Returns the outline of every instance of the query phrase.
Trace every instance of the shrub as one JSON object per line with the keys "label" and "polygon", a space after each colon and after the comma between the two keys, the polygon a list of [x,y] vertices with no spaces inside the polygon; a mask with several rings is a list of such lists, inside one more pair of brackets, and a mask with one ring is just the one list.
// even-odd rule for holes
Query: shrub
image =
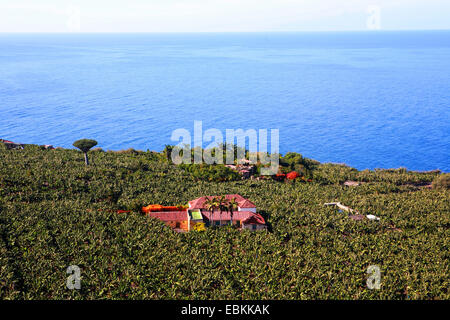
{"label": "shrub", "polygon": [[446,173],[448,174],[444,174],[440,175],[434,179],[432,185],[434,189],[450,189],[450,173]]}

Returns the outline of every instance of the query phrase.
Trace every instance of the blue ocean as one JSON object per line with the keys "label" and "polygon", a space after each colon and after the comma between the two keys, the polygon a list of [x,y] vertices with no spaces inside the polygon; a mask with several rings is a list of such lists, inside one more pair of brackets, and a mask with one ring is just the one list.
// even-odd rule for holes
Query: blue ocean
{"label": "blue ocean", "polygon": [[280,152],[294,151],[322,162],[345,163],[358,169],[391,168],[405,167],[411,170],[450,170],[450,31],[385,32],[305,33],[210,33],[188,34],[0,34],[0,138],[17,142],[72,147],[72,142],[81,138],[95,138],[103,149],[116,150],[130,148],[161,151],[166,144],[177,144],[170,140],[173,129],[184,128],[193,132],[194,119],[203,121],[203,128],[232,129],[280,129]]}

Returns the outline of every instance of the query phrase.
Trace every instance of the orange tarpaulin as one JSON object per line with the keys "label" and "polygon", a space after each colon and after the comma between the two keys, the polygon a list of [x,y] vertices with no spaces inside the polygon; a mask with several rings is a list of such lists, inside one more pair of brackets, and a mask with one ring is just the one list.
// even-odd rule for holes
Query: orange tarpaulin
{"label": "orange tarpaulin", "polygon": [[295,180],[297,178],[301,176],[295,171],[293,171],[291,172],[286,175],[287,179],[291,180]]}
{"label": "orange tarpaulin", "polygon": [[142,211],[145,213],[152,212],[177,211],[182,211],[186,209],[186,207],[184,206],[171,206],[153,205],[149,205],[147,206],[142,208]]}

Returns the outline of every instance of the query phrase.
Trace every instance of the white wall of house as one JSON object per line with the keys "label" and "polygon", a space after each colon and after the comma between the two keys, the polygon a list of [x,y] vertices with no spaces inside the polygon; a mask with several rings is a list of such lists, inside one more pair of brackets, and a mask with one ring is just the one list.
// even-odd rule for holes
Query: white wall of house
{"label": "white wall of house", "polygon": [[251,212],[256,213],[256,208],[244,208],[238,207],[238,211],[247,211]]}

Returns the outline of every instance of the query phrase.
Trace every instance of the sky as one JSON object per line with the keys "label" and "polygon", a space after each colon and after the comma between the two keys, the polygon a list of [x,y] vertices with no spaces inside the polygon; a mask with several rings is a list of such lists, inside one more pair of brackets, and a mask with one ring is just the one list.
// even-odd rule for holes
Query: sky
{"label": "sky", "polygon": [[450,0],[445,0],[0,0],[0,32],[238,32],[325,31],[380,30],[415,30],[450,29]]}

